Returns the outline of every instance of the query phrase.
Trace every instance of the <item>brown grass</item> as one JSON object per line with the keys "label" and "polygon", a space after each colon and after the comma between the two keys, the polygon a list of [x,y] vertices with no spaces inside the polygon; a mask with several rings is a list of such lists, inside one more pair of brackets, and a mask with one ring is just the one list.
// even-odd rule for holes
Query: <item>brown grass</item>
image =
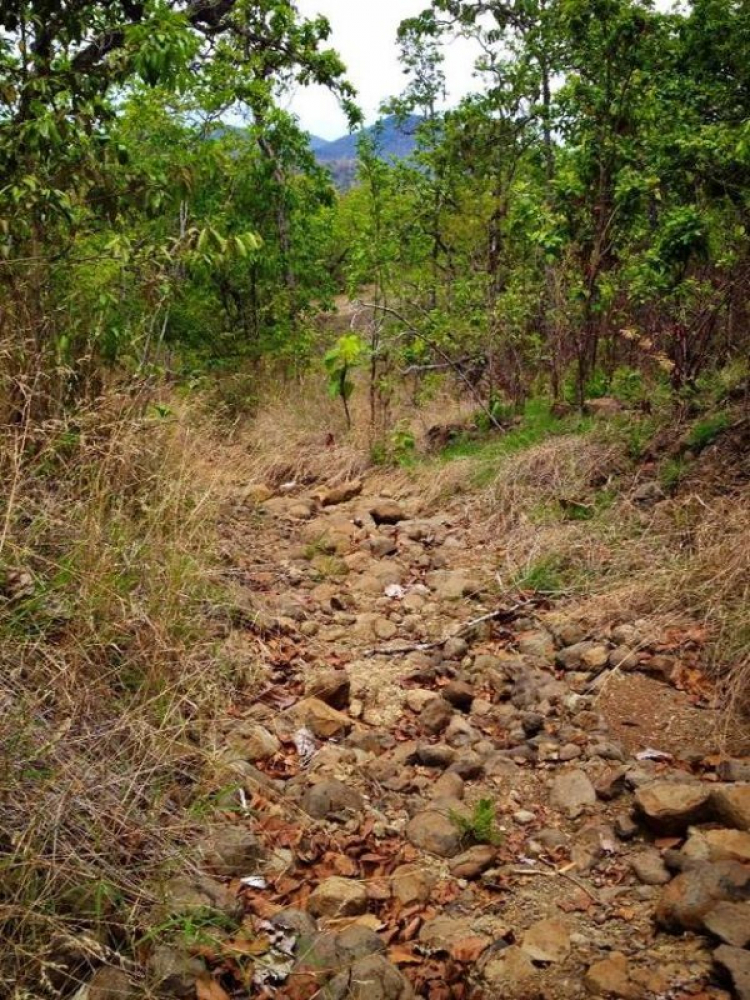
{"label": "brown grass", "polygon": [[229,644],[218,658],[214,652],[228,630],[208,610],[223,601],[212,567],[217,508],[206,455],[215,452],[216,442],[173,415],[160,416],[143,398],[113,394],[68,420],[6,426],[0,453],[4,504],[0,534],[0,960],[0,995],[29,986],[41,993],[72,987],[111,946],[121,950],[138,930],[156,884],[176,862],[190,831],[186,810],[211,787],[210,763],[200,750],[200,734],[227,700],[238,658]]}

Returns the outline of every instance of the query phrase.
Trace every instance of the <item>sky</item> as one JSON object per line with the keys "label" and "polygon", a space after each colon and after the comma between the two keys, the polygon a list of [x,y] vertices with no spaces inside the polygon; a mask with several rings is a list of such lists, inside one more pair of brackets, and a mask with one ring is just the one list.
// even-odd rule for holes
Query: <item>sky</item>
{"label": "sky", "polygon": [[[429,0],[298,0],[298,6],[303,16],[312,17],[321,14],[327,17],[333,27],[329,45],[337,50],[348,67],[348,77],[359,92],[358,102],[363,109],[368,123],[376,120],[379,105],[382,101],[403,91],[407,81],[399,65],[396,32],[401,20],[419,13],[429,6]],[[334,139],[347,132],[347,125],[334,97],[322,87],[297,88],[289,102],[289,108],[298,115],[304,129],[323,138]],[[472,75],[475,50],[467,40],[458,40],[447,46],[445,67],[450,103],[454,103],[472,89]]]}

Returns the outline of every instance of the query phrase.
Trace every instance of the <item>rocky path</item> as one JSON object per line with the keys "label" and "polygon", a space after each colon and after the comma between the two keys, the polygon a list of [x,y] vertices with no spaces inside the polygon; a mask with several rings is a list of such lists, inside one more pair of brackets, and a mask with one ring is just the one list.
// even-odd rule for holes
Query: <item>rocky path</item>
{"label": "rocky path", "polygon": [[484,536],[484,528],[457,502],[436,514],[421,510],[419,496],[405,488],[394,497],[376,480],[321,492],[270,496],[261,491],[235,505],[226,526],[226,554],[231,574],[253,607],[246,624],[257,634],[269,676],[259,699],[232,706],[215,744],[231,778],[242,782],[241,807],[202,840],[202,872],[170,886],[171,913],[185,913],[198,906],[223,912],[229,922],[212,944],[187,955],[162,946],[152,957],[152,973],[172,994],[201,997],[273,997],[279,1000],[405,1000],[413,996],[439,1000],[565,1000],[587,996],[673,1000],[750,995],[750,760],[720,754],[712,716],[666,682],[668,676],[696,656],[689,648],[650,644],[637,623],[617,622],[597,636],[533,595],[503,594],[494,578],[501,540]]}

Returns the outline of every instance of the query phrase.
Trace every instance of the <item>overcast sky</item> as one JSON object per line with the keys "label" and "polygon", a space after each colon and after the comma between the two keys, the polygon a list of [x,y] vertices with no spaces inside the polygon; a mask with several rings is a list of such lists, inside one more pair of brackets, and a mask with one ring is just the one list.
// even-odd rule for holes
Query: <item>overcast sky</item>
{"label": "overcast sky", "polygon": [[[329,19],[333,31],[330,45],[338,51],[348,68],[348,76],[359,92],[359,102],[365,113],[368,123],[376,119],[378,107],[383,100],[400,93],[407,82],[398,62],[397,29],[401,20],[419,13],[429,6],[429,0],[298,0],[299,10],[309,18],[321,13]],[[328,139],[337,138],[348,130],[335,98],[321,87],[299,88],[292,98],[290,107],[299,117],[304,128],[312,133]],[[451,104],[471,89],[474,51],[469,42],[458,40],[446,48],[446,73]]]}

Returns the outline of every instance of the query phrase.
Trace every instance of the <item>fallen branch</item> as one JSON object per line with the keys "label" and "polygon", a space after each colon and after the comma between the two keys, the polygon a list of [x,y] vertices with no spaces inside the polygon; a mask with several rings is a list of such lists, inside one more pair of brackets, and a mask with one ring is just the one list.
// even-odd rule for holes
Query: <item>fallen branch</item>
{"label": "fallen branch", "polygon": [[441,648],[451,639],[458,638],[478,625],[491,621],[502,620],[512,621],[520,611],[525,609],[533,602],[526,601],[515,605],[511,608],[502,608],[467,622],[454,632],[442,639],[430,642],[418,643],[406,646],[390,647],[366,650],[363,655],[367,657],[380,656],[403,655],[414,652],[426,652]]}
{"label": "fallen branch", "polygon": [[598,896],[581,881],[570,873],[554,868],[548,870],[532,869],[513,869],[512,874],[520,876],[562,877],[568,880],[587,895],[595,902],[599,902]]}

